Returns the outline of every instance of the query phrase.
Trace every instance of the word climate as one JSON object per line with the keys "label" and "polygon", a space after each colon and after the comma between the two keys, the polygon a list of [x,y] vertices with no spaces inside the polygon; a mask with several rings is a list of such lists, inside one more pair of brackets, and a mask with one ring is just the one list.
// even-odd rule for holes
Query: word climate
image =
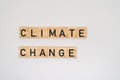
{"label": "word climate", "polygon": [[20,34],[19,35],[20,38],[84,38],[88,37],[86,36],[87,32],[87,28],[85,27],[73,27],[75,28],[67,27],[20,27],[19,30]]}

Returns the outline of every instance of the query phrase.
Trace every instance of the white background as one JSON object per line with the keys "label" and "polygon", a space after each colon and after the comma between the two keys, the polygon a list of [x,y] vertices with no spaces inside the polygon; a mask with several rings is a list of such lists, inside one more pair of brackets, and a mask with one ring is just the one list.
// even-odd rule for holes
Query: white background
{"label": "white background", "polygon": [[[118,0],[0,0],[0,80],[120,80],[120,25],[120,1]],[[86,39],[20,39],[19,36],[19,26],[76,26],[74,27],[83,26],[87,26],[88,30],[88,38]],[[63,59],[65,58],[59,59],[55,59],[51,58],[51,59],[46,58],[42,59],[41,58],[33,59],[28,58],[28,59],[18,57],[18,47],[21,46],[76,46],[78,50],[77,51],[77,56],[79,56],[75,59]]]}

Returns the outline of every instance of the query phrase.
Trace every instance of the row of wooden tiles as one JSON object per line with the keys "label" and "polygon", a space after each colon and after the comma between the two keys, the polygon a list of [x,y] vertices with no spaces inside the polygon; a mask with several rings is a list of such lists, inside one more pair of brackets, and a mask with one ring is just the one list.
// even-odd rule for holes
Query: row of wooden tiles
{"label": "row of wooden tiles", "polygon": [[20,46],[19,49],[19,57],[24,58],[76,58],[77,48],[72,46],[67,47],[63,46],[57,47],[59,46]]}
{"label": "row of wooden tiles", "polygon": [[87,28],[85,27],[71,27],[73,28],[69,27],[20,27],[19,30],[19,37],[22,38],[86,38],[87,36]]}

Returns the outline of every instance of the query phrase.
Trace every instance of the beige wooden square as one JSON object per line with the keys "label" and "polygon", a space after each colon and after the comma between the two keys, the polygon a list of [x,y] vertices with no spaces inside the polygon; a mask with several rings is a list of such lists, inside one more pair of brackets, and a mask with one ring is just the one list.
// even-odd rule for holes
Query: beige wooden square
{"label": "beige wooden square", "polygon": [[38,50],[37,55],[37,57],[40,58],[47,58],[48,56],[48,50],[47,52],[48,48],[46,45],[46,47],[44,46],[37,46],[37,52]]}
{"label": "beige wooden square", "polygon": [[[77,27],[77,35],[78,33],[77,38],[87,38],[87,28],[85,27]],[[79,30],[81,30],[81,29],[85,31],[81,31],[83,34],[80,35],[84,37],[80,37],[79,34]]]}
{"label": "beige wooden square", "polygon": [[[57,27],[48,27],[47,30],[47,36],[48,34],[47,38],[57,38],[58,37],[57,32],[57,30],[58,32]],[[52,36],[52,34],[53,34],[53,35]]]}
{"label": "beige wooden square", "polygon": [[[68,28],[67,27],[59,27],[57,28],[57,35],[58,35],[58,38],[67,38],[67,37],[70,37],[68,36]],[[60,34],[63,34],[63,35],[60,35]],[[64,36],[65,35],[65,36]]]}
{"label": "beige wooden square", "polygon": [[72,28],[68,28],[68,38],[77,38],[78,34],[77,33],[77,28],[73,27]]}
{"label": "beige wooden square", "polygon": [[77,48],[75,47],[67,47],[67,58],[76,58],[77,56]]}
{"label": "beige wooden square", "polygon": [[25,27],[20,27],[19,30],[19,37],[22,38],[30,38],[30,31],[29,33],[30,29],[31,28]]}

